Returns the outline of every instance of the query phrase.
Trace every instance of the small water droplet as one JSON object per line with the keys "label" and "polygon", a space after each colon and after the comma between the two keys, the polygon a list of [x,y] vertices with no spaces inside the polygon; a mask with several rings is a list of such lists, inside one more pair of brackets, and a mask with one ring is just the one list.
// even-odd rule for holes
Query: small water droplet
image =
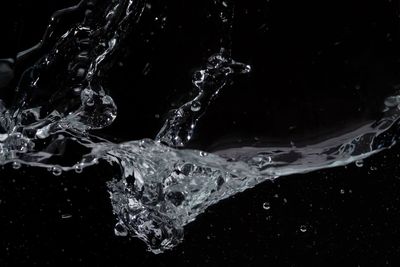
{"label": "small water droplet", "polygon": [[62,169],[58,167],[53,167],[52,170],[53,175],[58,176],[60,176],[62,173]]}
{"label": "small water droplet", "polygon": [[340,191],[341,194],[344,194],[345,192],[344,188],[343,190],[342,188]]}
{"label": "small water droplet", "polygon": [[112,98],[109,96],[107,95],[102,98],[102,103],[105,105],[112,105],[114,102]]}
{"label": "small water droplet", "polygon": [[122,222],[118,222],[115,226],[114,231],[115,235],[118,236],[126,236],[128,235],[128,231],[126,227]]}
{"label": "small water droplet", "polygon": [[83,169],[82,165],[80,164],[76,164],[74,167],[75,172],[78,173],[82,173]]}
{"label": "small water droplet", "polygon": [[21,166],[22,166],[20,162],[13,162],[12,164],[12,168],[16,170],[21,168]]}
{"label": "small water droplet", "polygon": [[201,157],[205,157],[209,154],[207,152],[201,151],[199,153]]}
{"label": "small water droplet", "polygon": [[357,160],[355,163],[356,166],[360,168],[364,166],[364,164],[363,160]]}
{"label": "small water droplet", "polygon": [[193,112],[197,112],[200,111],[201,107],[201,103],[198,101],[194,101],[191,105],[191,109]]}
{"label": "small water droplet", "polygon": [[264,202],[263,205],[263,209],[265,210],[269,210],[271,207],[269,202]]}
{"label": "small water droplet", "polygon": [[70,214],[62,214],[61,217],[63,219],[68,219],[72,217],[72,215]]}
{"label": "small water droplet", "polygon": [[300,231],[303,233],[305,233],[307,230],[307,226],[305,225],[301,225],[300,227]]}
{"label": "small water droplet", "polygon": [[87,99],[88,100],[84,103],[88,106],[93,106],[94,105],[94,101],[93,98],[91,98]]}

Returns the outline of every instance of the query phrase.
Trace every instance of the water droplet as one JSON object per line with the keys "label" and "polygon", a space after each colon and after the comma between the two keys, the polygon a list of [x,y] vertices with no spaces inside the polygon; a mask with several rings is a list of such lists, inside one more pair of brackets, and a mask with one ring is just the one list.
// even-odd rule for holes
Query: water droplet
{"label": "water droplet", "polygon": [[74,167],[75,172],[78,173],[82,173],[83,169],[83,168],[82,164],[76,164]]}
{"label": "water droplet", "polygon": [[263,205],[263,209],[265,210],[269,210],[271,207],[269,202],[264,202]]}
{"label": "water droplet", "polygon": [[112,105],[114,102],[112,98],[109,96],[107,95],[102,98],[102,103],[105,105]]}
{"label": "water droplet", "polygon": [[305,233],[307,230],[307,226],[305,225],[301,225],[300,227],[300,231],[303,233]]}
{"label": "water droplet", "polygon": [[342,188],[340,191],[341,194],[344,194],[345,192],[344,188],[343,190]]}
{"label": "water droplet", "polygon": [[207,152],[201,151],[199,153],[201,157],[205,157],[209,154]]}
{"label": "water droplet", "polygon": [[21,166],[22,166],[20,162],[13,162],[12,164],[12,168],[16,170],[21,168]]}
{"label": "water droplet", "polygon": [[81,99],[82,103],[83,103],[88,106],[93,106],[94,104],[94,92],[90,89],[84,89],[81,93]]}
{"label": "water droplet", "polygon": [[93,98],[91,98],[87,99],[88,100],[84,103],[88,106],[93,106],[94,105],[94,101]]}
{"label": "water droplet", "polygon": [[72,215],[70,214],[62,214],[61,217],[63,219],[68,219],[72,217]]}
{"label": "water droplet", "polygon": [[197,112],[200,111],[201,107],[201,103],[198,101],[194,101],[191,105],[191,109],[193,112]]}
{"label": "water droplet", "polygon": [[58,176],[60,176],[62,173],[62,169],[58,167],[53,167],[52,170],[53,175]]}
{"label": "water droplet", "polygon": [[118,222],[115,226],[114,231],[115,235],[118,236],[126,236],[128,235],[128,231],[126,227],[122,222]]}
{"label": "water droplet", "polygon": [[360,168],[364,166],[364,164],[363,160],[357,160],[355,163],[356,166]]}
{"label": "water droplet", "polygon": [[78,68],[78,70],[76,72],[76,76],[79,78],[83,78],[85,76],[86,72],[87,71],[83,68]]}
{"label": "water droplet", "polygon": [[252,68],[250,65],[246,65],[243,71],[242,72],[243,74],[251,72]]}

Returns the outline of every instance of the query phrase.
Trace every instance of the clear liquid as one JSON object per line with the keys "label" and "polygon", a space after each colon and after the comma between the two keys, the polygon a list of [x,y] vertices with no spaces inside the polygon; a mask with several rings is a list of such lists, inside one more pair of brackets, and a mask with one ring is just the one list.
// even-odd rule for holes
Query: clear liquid
{"label": "clear liquid", "polygon": [[[228,105],[218,106],[219,102],[238,83],[247,79],[261,79],[269,68],[261,69],[260,63],[248,64],[235,60],[232,48],[235,44],[234,13],[233,3],[228,1],[213,1],[208,8],[214,8],[210,14],[220,33],[211,46],[216,50],[206,52],[208,58],[192,73],[192,84],[186,90],[185,99],[176,103],[176,108],[165,114],[162,126],[152,136],[140,140],[117,143],[94,134],[93,130],[100,130],[112,125],[117,117],[117,106],[112,98],[118,96],[111,90],[104,89],[104,75],[113,68],[117,53],[123,49],[129,36],[135,35],[135,26],[139,25],[140,18],[153,8],[150,2],[135,0],[97,1],[95,7],[82,0],[81,7],[73,11],[77,14],[75,22],[63,25],[62,17],[52,20],[48,30],[52,37],[45,40],[39,59],[22,74],[17,88],[16,101],[10,106],[0,102],[0,164],[12,163],[14,168],[18,169],[25,165],[47,168],[56,176],[65,171],[83,172],[85,168],[103,161],[119,168],[108,183],[114,213],[118,219],[114,233],[121,236],[134,235],[145,241],[152,252],[159,253],[176,246],[183,239],[183,227],[192,221],[209,206],[263,182],[281,176],[344,165],[360,160],[394,145],[398,138],[398,121],[400,114],[400,97],[396,88],[385,89],[376,95],[379,103],[370,107],[374,116],[358,116],[347,128],[340,125],[311,135],[314,130],[302,131],[300,135],[279,132],[280,139],[272,134],[280,124],[284,130],[289,128],[282,111],[277,112],[276,125],[267,123],[261,113],[267,108],[261,104],[244,106],[237,102],[231,113],[221,113]],[[226,127],[223,120],[231,122],[243,115],[243,112],[250,112],[252,116],[241,118],[242,124]],[[161,16],[154,19],[162,33],[167,20]],[[297,107],[283,108],[294,118]],[[244,121],[259,127],[252,131]],[[340,102],[335,109],[340,113]]]}

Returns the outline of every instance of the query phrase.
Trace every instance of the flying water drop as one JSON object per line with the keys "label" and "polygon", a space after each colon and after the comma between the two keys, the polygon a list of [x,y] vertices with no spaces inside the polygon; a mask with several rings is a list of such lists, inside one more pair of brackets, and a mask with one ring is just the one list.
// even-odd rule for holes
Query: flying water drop
{"label": "flying water drop", "polygon": [[269,202],[264,202],[263,205],[263,209],[265,210],[269,210],[271,207]]}
{"label": "flying water drop", "polygon": [[360,168],[364,166],[364,164],[363,160],[358,160],[355,162],[356,166]]}
{"label": "flying water drop", "polygon": [[300,227],[300,231],[303,233],[307,232],[307,230],[308,230],[306,225],[301,225]]}

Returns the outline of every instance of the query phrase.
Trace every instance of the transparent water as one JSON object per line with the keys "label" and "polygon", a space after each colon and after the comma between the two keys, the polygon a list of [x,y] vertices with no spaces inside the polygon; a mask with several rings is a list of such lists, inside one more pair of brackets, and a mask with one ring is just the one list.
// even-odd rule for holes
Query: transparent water
{"label": "transparent water", "polygon": [[[110,126],[117,117],[117,107],[113,99],[113,91],[104,89],[104,76],[115,63],[115,55],[124,47],[127,36],[135,34],[135,27],[144,11],[151,8],[151,3],[141,0],[82,1],[77,6],[54,13],[44,38],[39,45],[18,55],[21,60],[36,51],[42,56],[20,76],[14,103],[0,102],[0,164],[12,164],[16,170],[26,165],[47,168],[56,176],[64,172],[82,172],[86,167],[95,165],[101,160],[119,168],[108,183],[113,210],[117,220],[114,233],[120,236],[133,235],[145,241],[150,251],[160,253],[179,244],[183,238],[183,228],[211,205],[263,182],[285,175],[308,172],[357,162],[384,149],[388,149],[397,142],[400,111],[400,94],[394,86],[378,106],[381,110],[373,119],[366,120],[349,130],[336,132],[316,139],[310,138],[302,142],[292,142],[284,144],[262,141],[258,135],[251,137],[251,142],[225,144],[216,148],[204,149],[191,141],[200,132],[199,123],[206,124],[216,100],[234,82],[236,77],[243,79],[257,69],[245,62],[240,62],[232,58],[232,32],[234,28],[234,4],[228,1],[214,1],[212,7],[217,10],[219,27],[223,33],[218,41],[218,49],[211,51],[203,66],[193,71],[192,86],[188,90],[187,99],[166,115],[164,123],[154,138],[116,143],[96,135],[93,131]],[[63,15],[76,12],[78,19],[73,23],[63,26]],[[257,124],[268,124],[259,120]]]}

